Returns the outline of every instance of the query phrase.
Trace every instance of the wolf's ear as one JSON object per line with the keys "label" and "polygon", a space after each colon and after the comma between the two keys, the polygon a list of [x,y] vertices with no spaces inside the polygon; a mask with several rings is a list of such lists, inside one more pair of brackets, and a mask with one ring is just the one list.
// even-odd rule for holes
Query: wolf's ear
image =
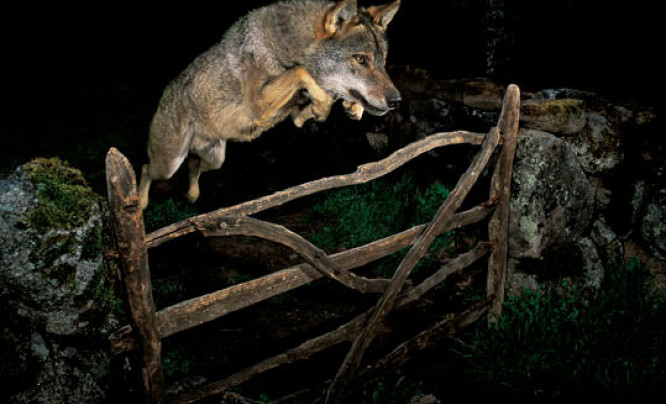
{"label": "wolf's ear", "polygon": [[398,10],[401,3],[400,0],[396,0],[388,4],[380,6],[372,6],[367,9],[368,12],[373,19],[373,22],[383,28],[386,28],[393,18]]}
{"label": "wolf's ear", "polygon": [[321,39],[330,38],[337,32],[349,21],[355,17],[357,13],[357,0],[341,0],[329,9],[322,18],[322,22],[317,36]]}

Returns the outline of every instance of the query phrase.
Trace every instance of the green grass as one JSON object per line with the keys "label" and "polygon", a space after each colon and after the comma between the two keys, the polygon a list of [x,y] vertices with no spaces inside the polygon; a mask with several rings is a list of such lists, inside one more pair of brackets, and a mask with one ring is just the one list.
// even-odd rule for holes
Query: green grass
{"label": "green grass", "polygon": [[186,377],[189,373],[192,367],[192,363],[193,359],[189,352],[188,353],[185,349],[174,348],[167,350],[166,349],[161,359],[163,371],[166,377],[172,379],[178,379]]}
{"label": "green grass", "polygon": [[504,305],[502,321],[490,330],[482,322],[472,331],[464,335],[462,348],[455,351],[464,361],[466,375],[478,382],[521,397],[541,396],[550,399],[596,395],[619,401],[653,402],[664,393],[666,378],[666,321],[666,306],[664,296],[651,290],[649,286],[649,271],[635,259],[624,265],[608,264],[602,289],[594,299],[584,299],[578,290],[567,284],[562,285],[568,289],[567,298],[548,289],[525,291],[521,297],[509,296]]}
{"label": "green grass", "polygon": [[348,187],[329,192],[324,200],[312,208],[314,213],[328,217],[335,221],[332,225],[326,226],[323,231],[312,236],[311,241],[328,249],[349,248],[361,245],[392,234],[418,224],[429,222],[438,208],[448,196],[449,191],[445,186],[435,183],[421,190],[408,175],[404,175],[396,182],[386,179],[382,179],[354,187]]}
{"label": "green grass", "polygon": [[[311,242],[329,252],[356,247],[430,221],[439,207],[448,197],[449,189],[438,182],[427,186],[417,186],[409,175],[404,175],[396,181],[389,178],[384,178],[362,185],[334,190],[326,194],[324,200],[313,207],[311,220],[317,222],[322,220],[330,222],[321,231],[309,236]],[[419,264],[419,268],[433,260],[435,253],[453,243],[454,232],[449,232],[436,239],[431,246],[430,255]],[[405,249],[384,259],[378,269],[383,276],[389,271],[394,270],[406,252]]]}
{"label": "green grass", "polygon": [[152,202],[150,203],[144,212],[144,220],[147,233],[148,232],[191,217],[199,214],[198,210],[186,202],[181,200],[174,200],[173,197],[165,200]]}

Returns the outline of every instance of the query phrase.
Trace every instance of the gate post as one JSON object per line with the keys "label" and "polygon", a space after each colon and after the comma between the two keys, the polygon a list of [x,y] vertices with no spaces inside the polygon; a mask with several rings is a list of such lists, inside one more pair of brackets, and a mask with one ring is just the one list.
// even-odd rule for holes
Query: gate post
{"label": "gate post", "polygon": [[106,155],[106,180],[112,226],[119,255],[119,261],[123,272],[134,329],[138,331],[137,336],[142,357],[142,373],[144,385],[150,403],[160,403],[164,401],[165,387],[161,363],[161,344],[157,328],[156,311],[152,295],[152,290],[145,238],[145,228],[136,188],[135,173],[126,157],[112,147]]}
{"label": "gate post", "polygon": [[493,242],[494,246],[489,259],[487,286],[487,297],[494,297],[488,318],[488,325],[496,324],[501,315],[504,298],[505,281],[507,269],[509,226],[509,213],[510,191],[513,163],[517,141],[519,124],[520,92],[518,86],[511,84],[507,89],[503,102],[502,110],[499,120],[498,126],[503,142],[502,148],[497,160],[491,181],[491,199],[496,200],[498,204],[489,221],[488,228],[489,241]]}

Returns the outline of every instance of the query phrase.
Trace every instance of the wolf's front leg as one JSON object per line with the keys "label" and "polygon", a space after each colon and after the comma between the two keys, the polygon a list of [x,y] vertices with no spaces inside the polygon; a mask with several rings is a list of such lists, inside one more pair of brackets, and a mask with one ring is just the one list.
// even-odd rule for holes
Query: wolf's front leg
{"label": "wolf's front leg", "polygon": [[334,101],[330,96],[329,99],[317,102],[313,99],[301,109],[292,112],[292,118],[296,127],[302,127],[307,120],[314,119],[320,122],[325,120],[328,116],[332,105]]}
{"label": "wolf's front leg", "polygon": [[250,90],[251,103],[257,114],[256,122],[259,127],[268,128],[280,121],[293,112],[289,106],[302,90],[307,91],[311,103],[302,111],[302,116],[298,113],[291,115],[296,123],[302,125],[306,119],[314,118],[321,121],[327,118],[334,100],[317,84],[311,74],[301,65],[288,70],[265,85],[255,94]]}
{"label": "wolf's front leg", "polygon": [[308,91],[309,101],[303,108],[292,112],[292,118],[295,125],[300,128],[308,119],[314,119],[320,122],[325,120],[329,116],[334,99],[331,97],[312,79],[312,80],[305,89]]}

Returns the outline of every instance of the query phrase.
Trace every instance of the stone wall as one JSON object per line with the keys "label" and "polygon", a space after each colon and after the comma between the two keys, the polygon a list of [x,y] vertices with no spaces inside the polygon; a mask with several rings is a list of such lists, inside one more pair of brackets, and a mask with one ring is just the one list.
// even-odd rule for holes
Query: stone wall
{"label": "stone wall", "polygon": [[[521,101],[521,123],[513,175],[510,229],[510,284],[514,290],[535,286],[544,281],[573,280],[592,290],[600,286],[605,261],[623,259],[625,243],[636,243],[658,260],[666,258],[666,187],[664,183],[664,140],[659,137],[656,115],[650,108],[629,103],[615,103],[593,93],[569,89],[549,89],[531,92],[523,87]],[[397,68],[391,73],[406,100],[400,111],[387,118],[383,129],[389,138],[404,143],[438,132],[463,129],[485,131],[496,122],[505,88],[487,79],[439,80],[431,78],[427,71],[409,68]],[[453,165],[464,165],[468,155]]]}

